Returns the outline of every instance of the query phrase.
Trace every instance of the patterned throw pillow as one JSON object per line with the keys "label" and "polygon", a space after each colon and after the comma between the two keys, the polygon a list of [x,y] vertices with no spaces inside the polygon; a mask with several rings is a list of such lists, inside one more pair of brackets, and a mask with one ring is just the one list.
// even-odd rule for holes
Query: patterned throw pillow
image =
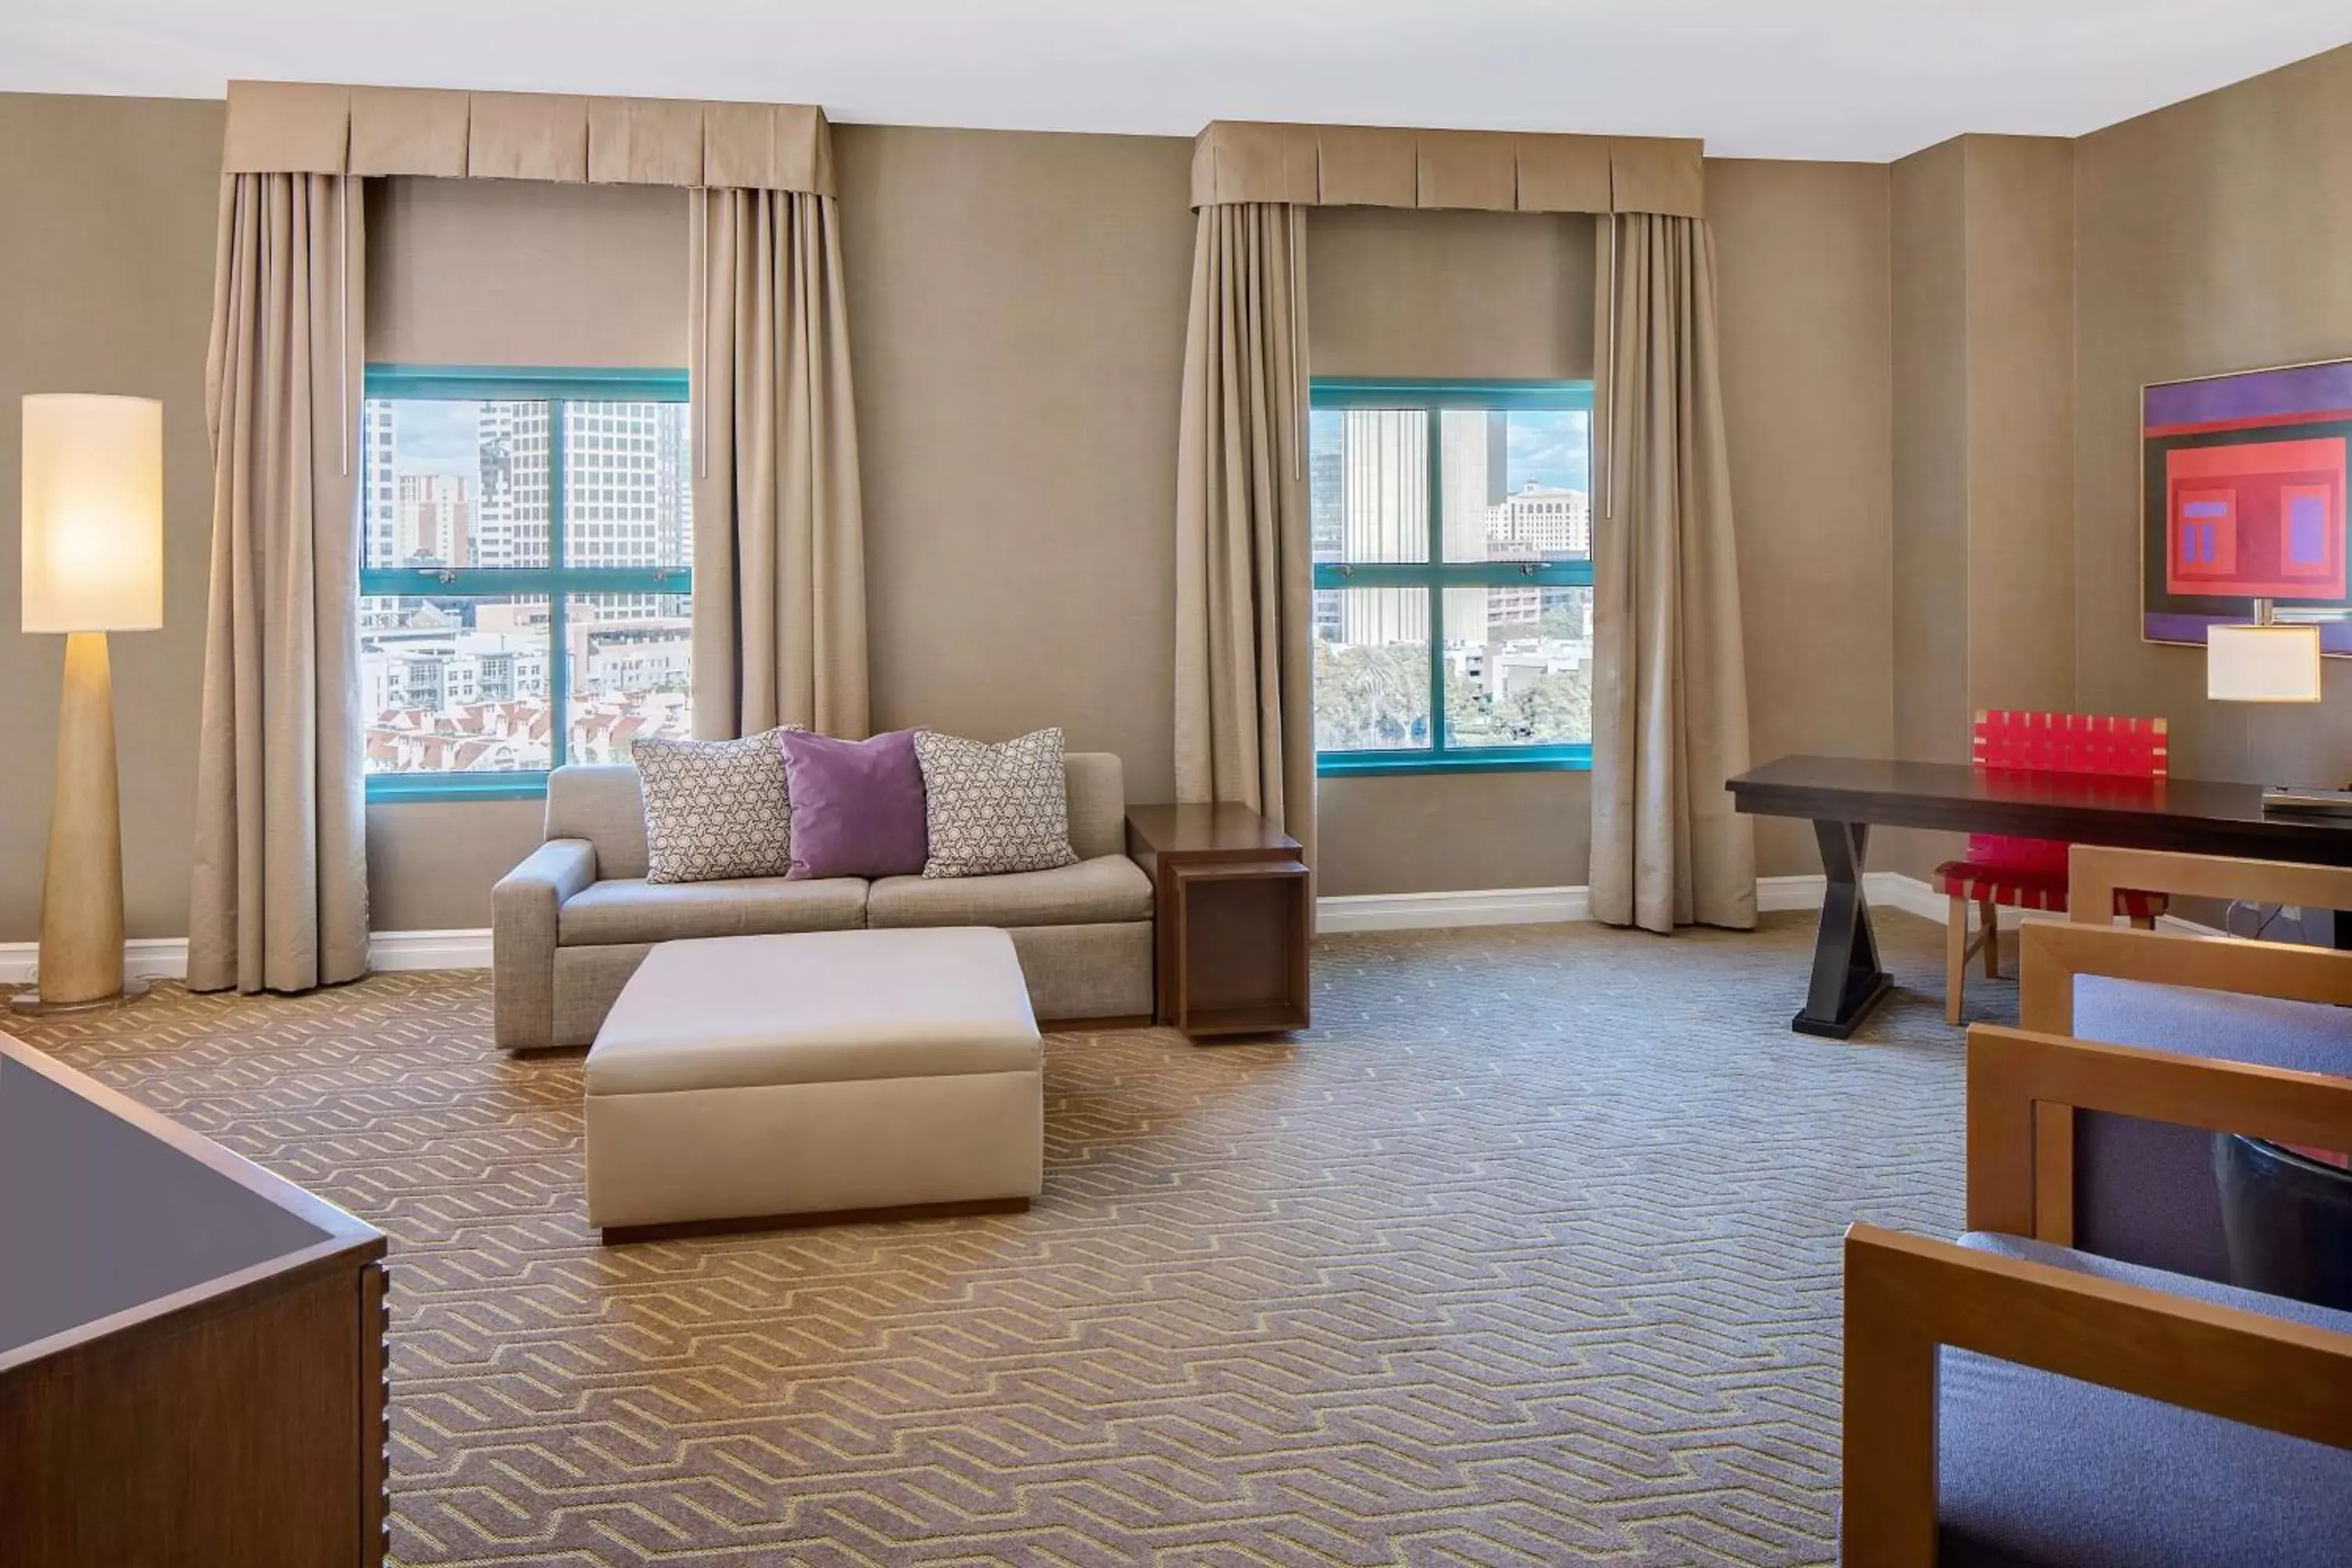
{"label": "patterned throw pillow", "polygon": [[785,876],[790,864],[790,820],[780,729],[736,740],[699,741],[641,738],[632,741],[631,754],[639,773],[645,805],[650,884]]}
{"label": "patterned throw pillow", "polygon": [[1074,864],[1078,858],[1069,843],[1063,731],[1056,727],[993,745],[930,731],[919,731],[914,738],[926,793],[929,854],[922,874],[926,879],[978,876],[1053,868]]}

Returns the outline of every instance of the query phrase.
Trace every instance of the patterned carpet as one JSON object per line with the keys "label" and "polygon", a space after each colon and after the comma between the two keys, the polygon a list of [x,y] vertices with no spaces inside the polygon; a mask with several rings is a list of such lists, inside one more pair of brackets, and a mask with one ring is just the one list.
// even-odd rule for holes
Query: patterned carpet
{"label": "patterned carpet", "polygon": [[[1197,1047],[1159,1030],[1052,1037],[1047,1050],[1047,1194],[1029,1214],[601,1248],[583,1222],[579,1053],[511,1060],[489,1047],[487,976],[400,973],[299,1000],[192,997],[170,985],[118,1015],[17,1026],[25,1038],[383,1226],[394,1237],[394,1559],[404,1564],[1817,1563],[1830,1559],[1834,1531],[1840,1230],[1854,1215],[1948,1234],[1958,1226],[1961,1142],[1958,1039],[1940,1020],[1939,931],[1888,913],[1880,933],[1904,992],[1849,1046],[1790,1034],[1810,942],[1810,917],[1769,916],[1762,932],[1653,938],[1582,925],[1326,939],[1317,959],[1316,1029],[1287,1041]],[[2013,1009],[2013,986],[1971,986],[1972,1013]]]}

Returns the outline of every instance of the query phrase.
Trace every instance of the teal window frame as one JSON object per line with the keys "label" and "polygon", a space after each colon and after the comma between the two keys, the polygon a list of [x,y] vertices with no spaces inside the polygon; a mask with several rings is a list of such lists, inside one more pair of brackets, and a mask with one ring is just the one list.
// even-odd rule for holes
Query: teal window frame
{"label": "teal window frame", "polygon": [[[565,565],[563,405],[572,402],[690,402],[690,379],[684,370],[441,366],[369,363],[362,374],[364,400],[530,401],[549,404],[549,565],[531,568],[361,568],[357,588],[359,596],[545,596],[549,599],[551,766],[563,766],[568,746],[569,666],[564,648],[568,596],[576,594],[692,594],[692,568],[573,567]],[[389,803],[533,798],[545,795],[549,769],[364,774],[366,800]]]}
{"label": "teal window frame", "polygon": [[[1547,563],[1447,563],[1443,559],[1442,421],[1433,416],[1428,423],[1428,561],[1399,563],[1316,563],[1312,584],[1317,590],[1374,587],[1424,588],[1428,595],[1431,694],[1430,744],[1424,747],[1319,752],[1316,770],[1323,777],[1508,771],[1590,771],[1592,752],[1589,742],[1510,747],[1450,747],[1445,744],[1444,603],[1445,587],[1593,585],[1591,560]],[[1318,378],[1310,383],[1311,410],[1375,409],[1512,411],[1591,411],[1594,393],[1591,383],[1371,378]]]}

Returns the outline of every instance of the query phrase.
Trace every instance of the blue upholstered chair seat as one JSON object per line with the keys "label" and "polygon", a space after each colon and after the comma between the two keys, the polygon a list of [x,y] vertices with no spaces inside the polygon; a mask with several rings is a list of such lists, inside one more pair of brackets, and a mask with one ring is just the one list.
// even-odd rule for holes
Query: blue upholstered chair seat
{"label": "blue upholstered chair seat", "polygon": [[[2210,1280],[2228,1279],[2228,1257],[2209,1132],[2126,1117],[2084,1111],[2076,1113],[2076,1244],[2085,1251]],[[2290,1069],[2352,1077],[2352,1008],[2081,974],[2074,979],[2074,1036],[2079,1038]]]}
{"label": "blue upholstered chair seat", "polygon": [[[1940,1563],[1948,1568],[2335,1568],[2352,1561],[2352,1453],[1948,1347],[1942,1353],[1939,1401]],[[2352,1315],[2011,1237],[1976,1233],[1961,1237],[1962,1246],[2352,1334]]]}

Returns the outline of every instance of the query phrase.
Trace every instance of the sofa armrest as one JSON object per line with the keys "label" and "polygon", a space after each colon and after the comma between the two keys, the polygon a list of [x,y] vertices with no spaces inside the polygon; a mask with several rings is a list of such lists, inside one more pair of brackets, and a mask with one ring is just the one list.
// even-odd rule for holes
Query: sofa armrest
{"label": "sofa armrest", "polygon": [[1856,1223],[1846,1236],[1843,1461],[1844,1561],[1884,1568],[1931,1568],[1937,1557],[1937,1347],[1948,1345],[2333,1446],[2352,1447],[2352,1334]]}
{"label": "sofa armrest", "polygon": [[507,1050],[554,1045],[553,970],[561,905],[596,879],[597,862],[593,845],[581,837],[549,839],[492,888],[492,921],[495,1042]]}

